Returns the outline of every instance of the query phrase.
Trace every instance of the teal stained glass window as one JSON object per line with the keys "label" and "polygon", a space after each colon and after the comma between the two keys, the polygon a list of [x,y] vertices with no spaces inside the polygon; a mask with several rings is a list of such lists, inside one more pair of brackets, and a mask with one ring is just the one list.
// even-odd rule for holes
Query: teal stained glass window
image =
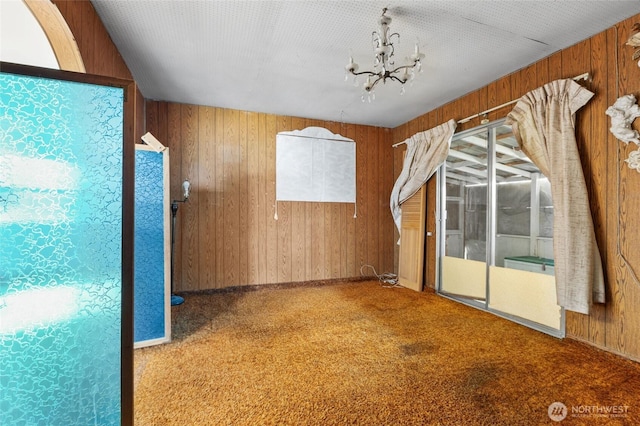
{"label": "teal stained glass window", "polygon": [[123,89],[0,73],[0,275],[0,423],[8,425],[120,425],[121,365],[123,111]]}

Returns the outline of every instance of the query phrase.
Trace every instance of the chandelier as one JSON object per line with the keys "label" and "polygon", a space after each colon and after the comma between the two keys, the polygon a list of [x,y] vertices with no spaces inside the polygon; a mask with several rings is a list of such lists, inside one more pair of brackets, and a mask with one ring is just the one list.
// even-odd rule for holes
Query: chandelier
{"label": "chandelier", "polygon": [[395,66],[394,57],[395,51],[394,42],[399,41],[399,33],[390,33],[390,28],[391,18],[386,15],[387,8],[383,8],[382,14],[378,21],[379,26],[379,30],[372,33],[372,41],[374,49],[374,63],[372,71],[362,71],[358,72],[358,64],[355,63],[351,55],[349,61],[345,68],[346,70],[345,80],[347,80],[350,74],[354,76],[354,81],[356,86],[358,85],[357,77],[361,75],[366,75],[367,79],[363,85],[364,92],[361,99],[365,102],[365,96],[370,101],[375,98],[374,88],[381,80],[384,84],[388,80],[399,82],[402,85],[400,94],[405,94],[404,84],[415,77],[415,70],[422,71],[421,60],[426,56],[420,52],[416,42],[414,52],[409,58],[411,62],[406,65]]}

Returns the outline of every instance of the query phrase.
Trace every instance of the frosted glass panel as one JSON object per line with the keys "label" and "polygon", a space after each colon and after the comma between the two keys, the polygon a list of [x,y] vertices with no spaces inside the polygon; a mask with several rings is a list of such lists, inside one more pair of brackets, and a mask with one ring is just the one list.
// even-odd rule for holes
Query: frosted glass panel
{"label": "frosted glass panel", "polygon": [[123,89],[0,73],[0,254],[0,403],[1,423],[9,425],[120,425],[121,367],[122,223],[123,128]]}
{"label": "frosted glass panel", "polygon": [[135,280],[134,313],[134,339],[137,347],[168,341],[170,336],[169,311],[169,283],[167,254],[168,230],[168,198],[165,201],[165,164],[169,164],[165,158],[168,154],[168,149],[160,153],[137,145],[135,161],[135,255],[134,272]]}

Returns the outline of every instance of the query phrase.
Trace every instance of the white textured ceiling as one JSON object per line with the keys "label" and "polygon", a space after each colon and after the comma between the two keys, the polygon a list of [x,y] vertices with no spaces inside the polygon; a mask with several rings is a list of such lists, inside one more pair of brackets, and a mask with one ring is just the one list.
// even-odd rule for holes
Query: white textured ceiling
{"label": "white textured ceiling", "polygon": [[[639,12],[640,1],[289,1],[91,0],[146,99],[222,107],[250,111],[388,127],[395,127],[447,102],[479,88],[507,74],[587,38]],[[371,68],[373,60],[371,37],[384,6],[392,19],[391,30],[400,34],[400,42],[396,47],[397,62],[410,55],[417,40],[426,57],[423,71],[400,96],[400,84],[392,82],[376,89],[376,99],[370,103],[361,101],[362,89],[344,81],[344,71],[350,52],[362,70]]]}

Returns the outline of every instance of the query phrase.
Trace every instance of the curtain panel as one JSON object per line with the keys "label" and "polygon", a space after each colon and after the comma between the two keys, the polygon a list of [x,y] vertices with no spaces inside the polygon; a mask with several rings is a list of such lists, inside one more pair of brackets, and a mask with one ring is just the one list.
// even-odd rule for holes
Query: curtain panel
{"label": "curtain panel", "polygon": [[591,303],[605,303],[604,279],[600,254],[597,246],[586,186],[575,137],[575,112],[590,100],[594,94],[570,79],[554,81],[523,95],[507,118],[506,123],[512,126],[513,132],[523,151],[549,179],[554,203],[554,250],[556,285],[558,304],[568,310],[588,314]]}
{"label": "curtain panel", "polygon": [[402,170],[394,185],[390,199],[390,206],[394,221],[399,233],[401,224],[401,204],[417,192],[420,188],[434,173],[437,169],[446,159],[448,155],[450,143],[457,124],[455,120],[451,119],[447,122],[428,130],[416,134],[406,140],[407,149],[404,160]]}

